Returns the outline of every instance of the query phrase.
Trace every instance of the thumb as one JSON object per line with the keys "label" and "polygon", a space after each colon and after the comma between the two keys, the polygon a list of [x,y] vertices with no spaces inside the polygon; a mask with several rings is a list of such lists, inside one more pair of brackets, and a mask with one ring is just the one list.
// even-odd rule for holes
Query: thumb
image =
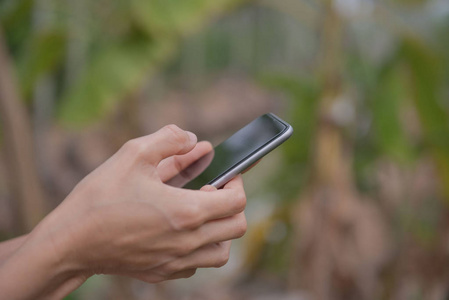
{"label": "thumb", "polygon": [[204,191],[208,192],[217,191],[217,188],[213,187],[215,186],[210,185],[207,185],[203,186],[200,190],[200,191]]}
{"label": "thumb", "polygon": [[197,138],[195,134],[181,129],[175,125],[167,125],[153,134],[136,139],[135,141],[138,147],[140,154],[143,155],[147,163],[157,166],[161,160],[174,155],[178,155],[187,153],[193,149],[197,142]]}

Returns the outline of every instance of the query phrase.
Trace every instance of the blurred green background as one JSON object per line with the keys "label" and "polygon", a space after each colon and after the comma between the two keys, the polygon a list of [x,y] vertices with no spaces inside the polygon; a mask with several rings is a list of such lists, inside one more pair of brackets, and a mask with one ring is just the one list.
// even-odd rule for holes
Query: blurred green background
{"label": "blurred green background", "polygon": [[78,181],[109,157],[128,139],[153,132],[165,124],[174,123],[216,144],[259,115],[271,111],[288,121],[295,129],[294,136],[244,177],[248,194],[247,214],[249,229],[245,237],[234,244],[230,262],[222,269],[201,271],[191,279],[152,285],[117,277],[95,276],[67,299],[402,299],[449,299],[449,2],[444,0],[147,0],[0,0],[0,238],[4,240],[29,231],[47,213],[61,202]]}

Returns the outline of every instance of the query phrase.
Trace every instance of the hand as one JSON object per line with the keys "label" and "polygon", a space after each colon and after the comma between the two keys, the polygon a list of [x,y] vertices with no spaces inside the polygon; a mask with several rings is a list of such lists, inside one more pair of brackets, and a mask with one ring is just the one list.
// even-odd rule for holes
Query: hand
{"label": "hand", "polygon": [[[166,182],[178,174],[184,175],[185,182],[193,179],[186,175],[190,175],[182,172],[184,169],[199,158],[213,150],[212,146],[209,142],[203,141],[197,144],[189,153],[182,155],[176,155],[163,160],[157,167],[159,175],[161,179],[164,183]],[[26,235],[2,242],[0,244],[0,265],[26,241],[28,235]]]}
{"label": "hand", "polygon": [[[43,257],[51,256],[59,275],[46,271],[52,279],[53,284],[64,285],[64,291],[58,295],[66,294],[81,284],[85,279],[94,274],[116,274],[130,276],[149,282],[158,282],[163,280],[191,276],[197,267],[216,267],[224,264],[229,256],[229,240],[241,237],[246,230],[246,221],[242,212],[246,203],[241,177],[237,177],[219,191],[209,186],[199,191],[186,190],[167,186],[162,182],[174,175],[173,166],[180,168],[188,161],[210,146],[198,144],[195,151],[196,137],[174,126],[167,126],[154,134],[133,140],[124,145],[114,156],[80,182],[64,202],[35,228],[21,249],[19,257],[33,252]],[[37,285],[44,280],[35,296],[52,289],[39,274],[32,274],[28,264],[27,276],[31,276]],[[47,256],[38,248],[51,249]]]}

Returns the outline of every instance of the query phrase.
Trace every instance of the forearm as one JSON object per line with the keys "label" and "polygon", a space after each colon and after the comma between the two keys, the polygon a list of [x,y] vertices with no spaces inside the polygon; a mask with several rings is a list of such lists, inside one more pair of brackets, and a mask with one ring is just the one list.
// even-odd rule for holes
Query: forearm
{"label": "forearm", "polygon": [[57,253],[51,241],[42,239],[27,240],[23,237],[13,242],[6,247],[11,250],[7,256],[0,264],[0,292],[2,299],[61,299],[82,284],[85,280],[70,264],[66,262],[62,253]]}
{"label": "forearm", "polygon": [[0,243],[0,265],[13,253],[24,243],[28,235],[24,235],[19,237],[3,242]]}

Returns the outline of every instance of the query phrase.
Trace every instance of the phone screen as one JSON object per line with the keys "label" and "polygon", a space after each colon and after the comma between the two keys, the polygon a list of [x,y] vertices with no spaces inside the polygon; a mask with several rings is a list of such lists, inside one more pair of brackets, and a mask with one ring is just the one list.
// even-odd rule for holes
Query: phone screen
{"label": "phone screen", "polygon": [[[267,114],[256,119],[235,133],[226,140],[214,148],[214,150],[205,155],[189,166],[180,174],[171,179],[167,184],[175,186],[182,186],[189,189],[198,189],[218,178],[249,157],[259,149],[280,135],[286,130],[286,125]],[[195,178],[185,185],[185,178]]]}

